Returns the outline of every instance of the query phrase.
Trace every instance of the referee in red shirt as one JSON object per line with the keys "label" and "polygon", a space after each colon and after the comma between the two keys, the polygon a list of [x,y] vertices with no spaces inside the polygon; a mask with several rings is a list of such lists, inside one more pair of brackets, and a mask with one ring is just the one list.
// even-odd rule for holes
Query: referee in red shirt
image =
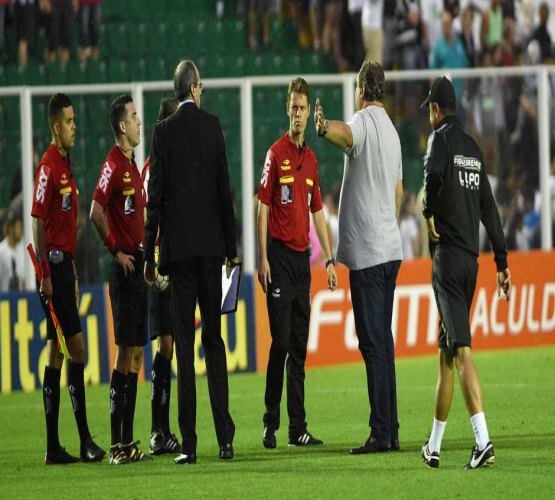
{"label": "referee in red shirt", "polygon": [[142,364],[144,346],[147,342],[147,297],[142,272],[144,261],[144,216],[145,200],[142,182],[134,157],[133,148],[140,143],[140,121],[130,95],[120,95],[111,104],[109,115],[110,123],[115,135],[116,144],[111,148],[101,169],[91,206],[90,217],[106,247],[114,257],[109,269],[109,286],[117,349],[115,364],[112,374],[110,390],[111,434],[110,463],[116,465],[152,459],[144,454],[133,440],[133,426],[137,389],[137,378]]}
{"label": "referee in red shirt", "polygon": [[267,448],[276,448],[276,432],[280,425],[280,405],[283,386],[283,373],[285,364],[287,376],[287,405],[289,420],[289,446],[322,445],[322,441],[313,437],[308,431],[305,419],[304,394],[305,365],[310,319],[310,244],[309,240],[310,212],[312,212],[316,231],[326,262],[329,290],[335,290],[337,278],[320,193],[318,166],[315,154],[306,144],[304,135],[310,111],[308,84],[303,78],[296,78],[289,83],[286,107],[290,122],[289,131],[270,147],[264,164],[258,196],[259,204],[257,221],[259,256],[258,280],[267,296],[267,304],[272,342],[269,355],[266,384],[263,445]]}
{"label": "referee in red shirt", "polygon": [[45,464],[65,464],[80,461],[71,455],[59,444],[58,423],[60,396],[60,379],[63,357],[56,346],[56,332],[47,303],[51,301],[61,326],[71,359],[68,363],[68,385],[81,443],[80,452],[81,461],[90,462],[102,460],[106,453],[95,444],[88,429],[85,399],[84,374],[85,345],[78,313],[77,304],[79,295],[77,274],[73,258],[76,246],[76,225],[78,205],[78,192],[72,172],[69,150],[73,148],[75,142],[76,128],[72,103],[66,94],[56,94],[49,100],[48,111],[49,123],[52,135],[52,141],[39,163],[35,176],[34,195],[32,208],[34,240],[42,271],[42,278],[40,282],[40,298],[47,322],[47,335],[48,357],[44,373],[43,396],[47,433],[47,449],[45,457]]}

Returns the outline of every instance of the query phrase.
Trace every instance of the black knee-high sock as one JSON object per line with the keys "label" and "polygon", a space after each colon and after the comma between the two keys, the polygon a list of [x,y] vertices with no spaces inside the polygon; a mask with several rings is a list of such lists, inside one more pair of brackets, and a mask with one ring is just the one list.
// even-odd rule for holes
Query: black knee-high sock
{"label": "black knee-high sock", "polygon": [[124,389],[126,377],[125,375],[114,369],[112,373],[110,388],[110,402],[111,424],[111,444],[114,445],[122,443],[122,435],[121,435],[123,411],[124,407]]}
{"label": "black knee-high sock", "polygon": [[171,395],[171,361],[164,358],[164,367],[163,388],[160,409],[160,422],[161,428],[164,434],[167,435],[170,433],[169,420],[170,399]]}
{"label": "black knee-high sock", "polygon": [[60,397],[60,381],[61,371],[47,366],[45,366],[43,384],[43,401],[46,421],[47,441],[47,451],[54,451],[60,448],[58,429],[58,424]]}
{"label": "black knee-high sock", "polygon": [[85,396],[84,377],[84,364],[68,361],[68,381],[69,389],[73,410],[75,417],[81,442],[84,443],[90,436],[87,420]]}
{"label": "black knee-high sock", "polygon": [[133,442],[133,426],[137,392],[137,386],[138,374],[130,372],[127,376],[122,424],[122,444],[128,444]]}
{"label": "black knee-high sock", "polygon": [[164,362],[165,360],[161,354],[157,352],[153,361],[151,376],[151,410],[152,416],[151,433],[161,428],[160,410],[163,388],[165,372],[164,367]]}

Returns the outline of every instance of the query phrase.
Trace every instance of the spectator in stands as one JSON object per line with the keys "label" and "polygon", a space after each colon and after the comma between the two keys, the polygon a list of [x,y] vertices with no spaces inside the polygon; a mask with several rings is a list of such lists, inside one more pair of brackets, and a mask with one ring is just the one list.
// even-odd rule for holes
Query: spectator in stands
{"label": "spectator in stands", "polygon": [[[525,77],[520,96],[515,129],[510,138],[513,145],[516,172],[525,192],[537,189],[539,181],[538,123],[538,92],[536,75],[530,75]],[[525,56],[525,64],[530,65],[541,64],[541,49],[538,40],[531,40],[528,45]]]}
{"label": "spectator in stands", "polygon": [[298,29],[299,35],[299,46],[306,49],[312,47],[312,38],[309,24],[308,9],[308,0],[288,0],[288,5],[290,10],[290,14]]}
{"label": "spectator in stands", "polygon": [[351,67],[360,67],[365,57],[362,29],[362,12],[364,0],[348,0],[349,29],[351,48]]}
{"label": "spectator in stands", "polygon": [[0,243],[0,292],[14,291],[23,289],[24,285],[24,259],[23,228],[21,212],[13,210],[9,210],[7,214],[4,229],[5,238]]}
{"label": "spectator in stands", "polygon": [[78,58],[82,63],[88,59],[98,60],[99,55],[99,41],[101,18],[101,4],[102,0],[77,0],[79,4],[79,39]]}
{"label": "spectator in stands", "polygon": [[517,29],[517,45],[524,51],[532,34],[534,27],[537,0],[520,0],[518,4],[517,16],[516,18],[518,22],[516,23]]}
{"label": "spectator in stands", "polygon": [[309,15],[312,38],[313,47],[314,51],[318,52],[322,51],[322,44],[323,12],[323,0],[310,0],[309,7]]}
{"label": "spectator in stands", "polygon": [[27,65],[29,56],[29,47],[34,43],[36,30],[36,15],[35,0],[15,0],[14,7],[14,14],[18,44],[18,62],[20,67],[24,67]]}
{"label": "spectator in stands", "polygon": [[491,0],[489,6],[482,12],[482,20],[480,32],[480,40],[482,48],[492,48],[502,42],[503,36],[503,14],[500,0]]}
{"label": "spectator in stands", "polygon": [[382,63],[383,60],[384,34],[383,26],[384,0],[363,0],[363,4],[361,14],[361,26],[365,51],[366,55],[366,59],[376,62]]}
{"label": "spectator in stands", "polygon": [[332,52],[339,71],[342,72],[347,71],[349,66],[347,61],[343,54],[341,43],[341,28],[343,21],[343,0],[313,0],[320,3],[323,7],[322,49],[325,52]]}
{"label": "spectator in stands", "polygon": [[474,12],[472,6],[468,6],[463,10],[461,23],[462,25],[461,37],[466,53],[469,65],[469,67],[475,67],[478,59],[478,53],[474,39],[473,28]]}
{"label": "spectator in stands", "polygon": [[460,11],[460,0],[443,0],[443,2],[444,10],[448,12],[452,15],[453,19],[457,17],[459,15]]}
{"label": "spectator in stands", "polygon": [[501,0],[501,4],[503,16],[504,21],[508,19],[512,20],[514,22],[516,19],[516,17],[515,0]]}
{"label": "spectator in stands", "polygon": [[[468,60],[464,46],[460,37],[454,33],[453,26],[453,18],[451,12],[445,11],[442,15],[442,29],[443,35],[436,43],[432,49],[430,60],[430,68],[434,69],[447,68],[464,68],[468,67]],[[455,88],[457,100],[460,101],[463,94],[463,81],[460,79],[454,79],[453,84]]]}
{"label": "spectator in stands", "polygon": [[4,50],[5,44],[5,24],[6,16],[8,8],[8,0],[0,0],[0,64],[4,62],[5,56]]}
{"label": "spectator in stands", "polygon": [[543,1],[540,5],[539,10],[539,24],[534,31],[531,38],[539,42],[541,49],[541,61],[545,62],[552,57],[552,42],[551,37],[547,28],[547,25],[549,17],[549,8],[547,2]]}
{"label": "spectator in stands", "polygon": [[77,5],[78,0],[39,0],[41,11],[47,15],[47,42],[46,55],[45,59],[47,63],[53,63],[57,57],[64,66],[70,61],[70,54],[71,38],[74,15]]}
{"label": "spectator in stands", "polygon": [[258,29],[259,21],[261,22],[262,38],[263,45],[267,48],[270,44],[270,4],[271,0],[248,0],[248,19],[249,41],[249,47],[254,50],[258,48]]}
{"label": "spectator in stands", "polygon": [[441,16],[444,10],[448,10],[444,5],[443,0],[420,0],[422,22],[426,25],[427,39],[429,47],[433,47],[441,35]]}
{"label": "spectator in stands", "polygon": [[397,25],[398,27],[396,40],[399,60],[399,69],[420,69],[425,67],[425,54],[428,50],[426,31],[422,18],[419,0],[399,0],[397,4]]}
{"label": "spectator in stands", "polygon": [[396,64],[398,59],[397,54],[396,42],[395,42],[397,34],[396,17],[396,1],[384,0],[383,13],[383,30],[384,46],[387,50],[383,50],[383,63],[382,65],[385,70],[393,69],[394,65]]}

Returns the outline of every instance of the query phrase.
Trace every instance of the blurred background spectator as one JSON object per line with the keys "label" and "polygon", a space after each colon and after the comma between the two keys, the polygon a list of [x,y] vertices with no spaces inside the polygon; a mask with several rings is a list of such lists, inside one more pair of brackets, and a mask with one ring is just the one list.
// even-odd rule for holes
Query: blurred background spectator
{"label": "blurred background spectator", "polygon": [[257,49],[259,45],[259,29],[261,32],[261,39],[264,47],[269,47],[271,42],[270,35],[270,8],[271,0],[248,0],[248,34],[249,46],[251,50]]}
{"label": "blurred background spectator", "polygon": [[82,63],[88,59],[98,60],[99,56],[99,44],[101,20],[101,4],[102,0],[78,0],[79,37],[78,58]]}
{"label": "blurred background spectator", "polygon": [[351,68],[356,71],[356,68],[360,68],[365,58],[363,34],[362,33],[362,15],[363,5],[365,0],[348,0],[349,28],[350,35],[349,39],[350,43],[351,63]]}
{"label": "blurred background spectator", "polygon": [[8,0],[0,0],[0,63],[4,62],[7,57],[5,53],[5,35],[6,19],[8,12]]}
{"label": "blurred background spectator", "polygon": [[501,43],[503,36],[503,13],[500,0],[490,0],[488,7],[483,11],[482,16],[480,35],[480,40],[482,49],[490,49]]}
{"label": "blurred background spectator", "polygon": [[6,237],[0,243],[0,292],[22,290],[24,286],[24,245],[22,240],[23,234],[23,230],[21,210],[16,210],[12,209],[7,212],[5,221],[3,224],[3,231]]}
{"label": "blurred background spectator", "polygon": [[14,7],[14,18],[18,43],[18,48],[17,52],[18,58],[18,63],[20,67],[24,67],[28,64],[30,47],[33,47],[35,42],[37,25],[37,12],[35,0],[15,0]]}
{"label": "blurred background spectator", "polygon": [[78,0],[40,0],[41,11],[46,15],[47,31],[47,45],[45,59],[46,63],[51,63],[58,59],[62,65],[67,65],[70,59],[70,54],[71,38],[75,12],[77,9]]}
{"label": "blurred background spectator", "polygon": [[400,211],[399,225],[401,237],[401,241],[403,256],[403,260],[410,260],[420,255],[420,251],[419,249],[420,243],[418,218],[418,214],[416,212],[416,197],[414,193],[408,191],[404,193]]}
{"label": "blurred background spectator", "polygon": [[384,13],[384,0],[364,0],[362,8],[361,16],[362,32],[366,58],[381,63],[383,59],[384,31],[383,27]]}
{"label": "blurred background spectator", "polygon": [[426,65],[427,53],[429,49],[427,39],[426,28],[422,20],[422,17],[419,0],[398,0],[397,5],[397,34],[396,43],[399,69],[423,69]]}
{"label": "blurred background spectator", "polygon": [[531,38],[539,42],[541,50],[541,61],[545,62],[551,58],[552,54],[552,40],[547,27],[549,16],[549,8],[547,2],[542,2],[539,8],[539,24],[534,30]]}

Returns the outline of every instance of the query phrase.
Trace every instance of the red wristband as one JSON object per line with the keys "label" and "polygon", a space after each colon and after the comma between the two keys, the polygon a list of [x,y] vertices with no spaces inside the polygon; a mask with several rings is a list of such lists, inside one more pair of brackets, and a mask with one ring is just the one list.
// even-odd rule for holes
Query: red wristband
{"label": "red wristband", "polygon": [[115,238],[112,233],[109,233],[106,238],[105,237],[104,243],[109,252],[114,255],[117,253],[118,247]]}
{"label": "red wristband", "polygon": [[40,266],[41,266],[42,278],[43,279],[47,278],[51,276],[51,272],[49,264],[47,260],[43,260],[45,261],[41,261]]}

